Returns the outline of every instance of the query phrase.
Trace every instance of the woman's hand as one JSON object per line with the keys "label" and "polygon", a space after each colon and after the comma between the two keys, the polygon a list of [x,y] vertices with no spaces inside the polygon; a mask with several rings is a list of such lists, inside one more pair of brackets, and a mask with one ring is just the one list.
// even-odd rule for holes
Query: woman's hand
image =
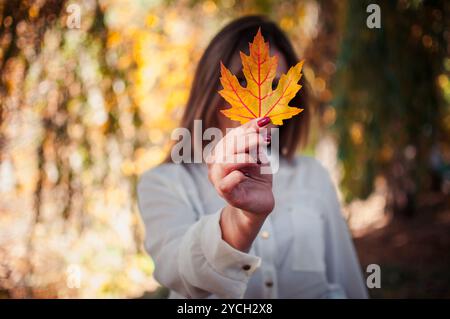
{"label": "woman's hand", "polygon": [[219,195],[225,199],[229,205],[222,210],[221,220],[222,238],[232,246],[243,251],[248,251],[253,241],[267,216],[272,212],[274,205],[274,199],[272,189],[272,174],[268,174],[266,169],[263,175],[262,167],[270,165],[264,151],[266,145],[270,143],[270,135],[266,134],[268,130],[260,130],[269,124],[269,118],[253,120],[232,130],[217,143],[207,160],[208,166],[208,177]]}

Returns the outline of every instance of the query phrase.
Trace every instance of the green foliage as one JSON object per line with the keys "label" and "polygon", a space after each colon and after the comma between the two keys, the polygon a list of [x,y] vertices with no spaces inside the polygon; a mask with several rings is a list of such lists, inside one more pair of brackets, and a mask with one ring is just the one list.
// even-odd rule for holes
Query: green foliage
{"label": "green foliage", "polygon": [[343,184],[348,200],[354,196],[365,197],[372,189],[375,176],[385,176],[392,190],[396,190],[398,194],[414,194],[430,187],[429,177],[430,173],[429,160],[434,146],[438,147],[440,152],[444,153],[445,138],[448,138],[449,126],[445,126],[444,119],[449,116],[448,101],[444,100],[437,79],[444,71],[444,63],[448,57],[448,40],[445,36],[445,30],[449,29],[448,21],[449,7],[448,1],[379,1],[381,9],[381,29],[369,29],[366,25],[366,7],[374,1],[349,1],[346,10],[344,33],[337,63],[337,72],[333,82],[334,92],[334,99],[333,103],[336,108],[337,117],[334,130],[339,140],[339,157],[343,161],[345,170]]}

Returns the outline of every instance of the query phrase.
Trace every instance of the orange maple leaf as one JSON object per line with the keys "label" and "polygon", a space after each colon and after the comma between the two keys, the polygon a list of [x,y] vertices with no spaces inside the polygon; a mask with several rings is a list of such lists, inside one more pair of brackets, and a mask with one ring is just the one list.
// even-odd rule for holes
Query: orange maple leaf
{"label": "orange maple leaf", "polygon": [[304,110],[287,105],[295,96],[302,86],[297,83],[302,76],[301,72],[304,60],[298,63],[298,64],[290,68],[287,74],[283,74],[280,79],[276,89],[272,91],[272,83],[276,75],[278,60],[278,56],[270,56],[269,51],[269,43],[265,42],[260,29],[259,29],[252,43],[249,43],[250,56],[246,55],[242,52],[240,52],[243,68],[243,72],[247,83],[247,87],[242,87],[236,77],[221,63],[221,77],[220,79],[223,89],[218,92],[232,107],[221,111],[226,116],[232,120],[238,121],[243,124],[255,118],[264,117],[269,117],[274,125],[282,125],[284,119],[288,119]]}

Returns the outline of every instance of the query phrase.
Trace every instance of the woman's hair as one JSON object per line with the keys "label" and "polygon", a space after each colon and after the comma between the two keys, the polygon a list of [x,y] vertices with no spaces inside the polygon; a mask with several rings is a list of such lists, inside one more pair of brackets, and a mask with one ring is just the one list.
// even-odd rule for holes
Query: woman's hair
{"label": "woman's hair", "polygon": [[[248,52],[248,46],[260,27],[263,37],[269,42],[271,47],[276,48],[284,57],[288,68],[297,64],[298,59],[290,41],[281,29],[273,22],[262,16],[246,16],[235,20],[224,27],[212,40],[201,57],[196,70],[188,101],[181,122],[181,127],[187,128],[193,135],[194,131],[194,120],[202,120],[203,131],[211,127],[219,127],[220,114],[219,109],[221,104],[225,107],[226,103],[217,92],[221,89],[220,82],[220,62],[229,67],[239,51]],[[310,119],[310,114],[306,104],[307,98],[304,82],[303,87],[291,101],[289,105],[305,109],[300,115],[284,121],[285,124],[280,127],[280,153],[286,158],[291,159],[295,153],[298,146],[304,146],[307,141]],[[165,162],[170,162],[170,153]]]}

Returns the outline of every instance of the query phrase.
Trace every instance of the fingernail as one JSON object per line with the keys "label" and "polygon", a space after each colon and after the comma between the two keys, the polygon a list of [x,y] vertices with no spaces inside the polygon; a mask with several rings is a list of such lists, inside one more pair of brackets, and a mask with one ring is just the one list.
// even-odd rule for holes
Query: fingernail
{"label": "fingernail", "polygon": [[260,127],[262,127],[266,125],[270,122],[270,118],[269,117],[265,117],[257,121],[257,125]]}

